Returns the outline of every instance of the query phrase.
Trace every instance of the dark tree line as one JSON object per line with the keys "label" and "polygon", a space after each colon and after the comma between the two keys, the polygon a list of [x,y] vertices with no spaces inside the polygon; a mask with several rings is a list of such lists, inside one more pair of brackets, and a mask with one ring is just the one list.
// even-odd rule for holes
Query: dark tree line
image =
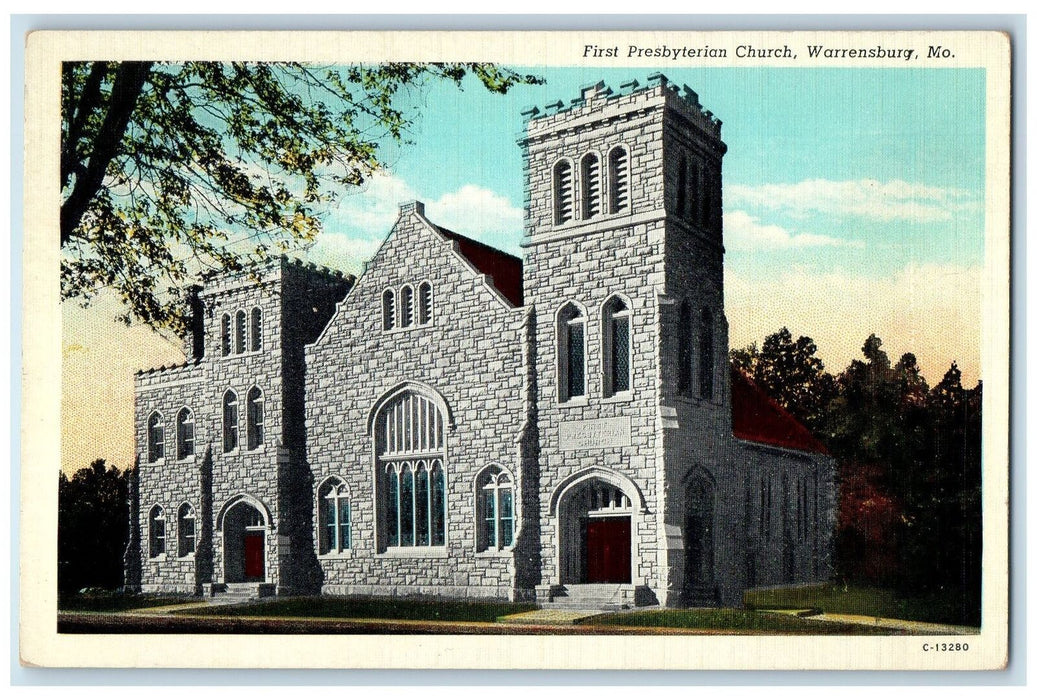
{"label": "dark tree line", "polygon": [[838,375],[828,374],[810,337],[793,338],[784,328],[765,339],[761,349],[754,344],[731,353],[733,364],[814,432],[838,461],[840,496],[836,538],[837,573],[848,580],[886,585],[917,594],[944,592],[960,596],[963,618],[978,620],[981,571],[981,458],[982,382],[970,390],[962,386],[960,369],[953,362],[939,383],[930,388],[911,352],[892,363],[875,334],[868,337],[862,348],[863,359],[855,359]]}
{"label": "dark tree line", "polygon": [[80,469],[70,478],[59,472],[58,527],[58,586],[61,593],[74,592],[87,587],[113,589],[123,585],[123,554],[128,540],[128,496],[129,470],[123,471],[107,465],[104,459],[97,459],[88,468]]}

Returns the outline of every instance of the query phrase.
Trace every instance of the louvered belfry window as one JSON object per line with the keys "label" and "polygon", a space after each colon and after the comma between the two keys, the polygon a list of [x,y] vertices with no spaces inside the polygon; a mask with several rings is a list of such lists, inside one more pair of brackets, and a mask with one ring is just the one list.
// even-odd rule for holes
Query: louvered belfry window
{"label": "louvered belfry window", "polygon": [[568,161],[561,161],[554,167],[553,180],[554,204],[554,223],[557,225],[567,223],[573,219],[573,178],[572,167]]}
{"label": "louvered belfry window", "polygon": [[416,547],[443,546],[445,542],[445,454],[443,417],[437,405],[425,396],[407,391],[383,407],[376,425],[379,475],[385,500],[385,522],[386,544],[390,547]]}
{"label": "louvered belfry window", "polygon": [[629,209],[629,192],[630,188],[629,177],[629,161],[627,152],[624,147],[620,146],[613,149],[609,155],[609,195],[610,213],[615,213]]}
{"label": "louvered belfry window", "polygon": [[599,158],[595,153],[589,153],[582,158],[581,165],[581,180],[582,200],[581,215],[583,219],[591,219],[601,214],[601,178]]}

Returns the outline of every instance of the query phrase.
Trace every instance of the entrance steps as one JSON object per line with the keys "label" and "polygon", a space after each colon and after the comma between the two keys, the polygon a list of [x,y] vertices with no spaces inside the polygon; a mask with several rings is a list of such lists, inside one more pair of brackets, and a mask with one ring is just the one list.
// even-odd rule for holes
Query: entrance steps
{"label": "entrance steps", "polygon": [[242,603],[273,595],[275,591],[275,585],[268,583],[235,583],[217,584],[213,586],[212,603]]}
{"label": "entrance steps", "polygon": [[567,584],[552,587],[548,598],[540,603],[544,609],[575,610],[594,610],[611,611],[632,608],[635,604],[635,587],[630,584]]}

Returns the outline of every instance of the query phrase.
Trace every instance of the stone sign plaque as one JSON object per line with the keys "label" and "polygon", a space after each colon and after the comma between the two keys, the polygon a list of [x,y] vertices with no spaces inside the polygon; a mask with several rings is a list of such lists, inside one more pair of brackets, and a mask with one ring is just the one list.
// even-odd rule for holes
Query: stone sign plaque
{"label": "stone sign plaque", "polygon": [[559,445],[561,450],[579,450],[614,447],[627,447],[631,445],[631,426],[629,417],[611,418],[561,422],[559,428]]}

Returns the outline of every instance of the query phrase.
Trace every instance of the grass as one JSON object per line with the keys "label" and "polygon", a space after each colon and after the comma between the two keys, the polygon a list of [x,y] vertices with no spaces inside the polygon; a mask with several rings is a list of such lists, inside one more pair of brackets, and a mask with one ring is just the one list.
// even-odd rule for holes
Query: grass
{"label": "grass", "polygon": [[97,612],[121,612],[134,609],[154,607],[199,601],[197,597],[166,595],[103,593],[83,595],[85,594],[59,595],[58,609],[62,611]]}
{"label": "grass", "polygon": [[499,602],[447,601],[411,599],[306,597],[272,600],[233,606],[223,606],[201,609],[192,609],[189,614],[193,615],[246,616],[272,616],[288,618],[297,617],[343,619],[372,619],[473,622],[494,622],[498,617],[537,609],[535,605]]}
{"label": "grass", "polygon": [[629,627],[663,627],[689,629],[711,629],[721,631],[733,631],[776,634],[883,635],[897,634],[896,631],[869,626],[826,622],[801,618],[791,615],[730,608],[715,609],[657,610],[604,614],[588,620],[587,624]]}
{"label": "grass", "polygon": [[748,591],[743,600],[750,609],[817,608],[826,613],[839,613],[947,624],[979,626],[980,622],[978,605],[971,611],[957,591],[936,592],[928,595],[904,595],[892,590],[873,587],[833,584],[820,584],[810,586]]}

